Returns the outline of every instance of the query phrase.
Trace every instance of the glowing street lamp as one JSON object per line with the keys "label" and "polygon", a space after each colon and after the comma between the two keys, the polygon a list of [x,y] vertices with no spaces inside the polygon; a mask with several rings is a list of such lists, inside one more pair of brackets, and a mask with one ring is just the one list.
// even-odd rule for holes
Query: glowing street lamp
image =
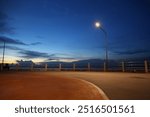
{"label": "glowing street lamp", "polygon": [[106,66],[105,70],[109,69],[108,68],[108,38],[107,33],[102,26],[100,22],[95,22],[95,27],[102,30],[104,32],[105,36],[105,62]]}
{"label": "glowing street lamp", "polygon": [[96,22],[95,25],[96,28],[100,28],[101,26],[100,22]]}

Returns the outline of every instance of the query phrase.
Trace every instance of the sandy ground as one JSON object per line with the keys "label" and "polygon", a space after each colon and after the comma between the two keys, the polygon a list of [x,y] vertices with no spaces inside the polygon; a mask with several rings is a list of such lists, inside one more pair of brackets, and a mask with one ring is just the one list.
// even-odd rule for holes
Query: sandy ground
{"label": "sandy ground", "polygon": [[8,72],[2,73],[1,71],[0,76],[0,99],[3,100],[50,100],[75,100],[96,100],[107,99],[106,97],[100,89],[94,85],[84,80],[78,79],[73,78],[75,77],[69,78],[68,78],[64,76],[58,75],[62,72],[57,72],[53,73],[49,72]]}
{"label": "sandy ground", "polygon": [[[109,73],[101,72],[61,72],[57,75],[63,76],[67,78],[74,78],[83,79],[88,81],[91,82],[96,85],[103,90],[108,97],[110,99],[112,99],[117,100],[115,99],[121,100],[119,99],[128,100],[150,100],[150,74],[148,73],[121,73],[113,72],[115,73],[107,72]],[[54,74],[55,76],[55,73],[51,73]]]}

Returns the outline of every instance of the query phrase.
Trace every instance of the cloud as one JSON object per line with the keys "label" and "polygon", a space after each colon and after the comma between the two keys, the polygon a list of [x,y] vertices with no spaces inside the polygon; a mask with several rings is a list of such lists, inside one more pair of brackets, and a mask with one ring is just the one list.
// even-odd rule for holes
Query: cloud
{"label": "cloud", "polygon": [[[15,46],[6,45],[6,49],[14,50],[18,52],[18,54],[20,54],[22,55],[18,57],[29,59],[40,58],[46,58],[47,59],[51,56],[47,53],[46,53],[35,51],[26,50]],[[0,45],[0,49],[4,48],[3,47],[3,45]]]}
{"label": "cloud", "polygon": [[14,33],[14,28],[10,26],[8,22],[9,22],[9,19],[7,15],[1,11],[0,12],[0,34],[10,33],[8,34]]}
{"label": "cloud", "polygon": [[48,53],[46,53],[35,51],[26,50],[22,50],[18,52],[24,56],[20,56],[27,59],[40,58],[48,58],[49,57]]}
{"label": "cloud", "polygon": [[118,51],[112,51],[115,53],[119,55],[132,55],[145,53],[149,53],[150,51],[150,50],[138,49],[136,50],[132,50]]}
{"label": "cloud", "polygon": [[42,52],[35,51],[25,50],[21,50],[20,49],[19,54],[22,54],[22,56],[20,56],[20,57],[28,59],[42,58],[47,59],[44,61],[74,61],[78,59],[71,57],[69,57],[65,56],[67,57],[64,56],[67,54],[60,54],[62,53],[56,54],[50,54]]}
{"label": "cloud", "polygon": [[31,45],[39,45],[43,43],[40,42],[35,42],[33,43],[29,44]]}
{"label": "cloud", "polygon": [[[6,45],[6,47],[5,45],[6,49],[15,50],[23,50],[23,49],[13,46]],[[0,49],[4,48],[3,47],[3,45],[0,45]]]}
{"label": "cloud", "polygon": [[[56,60],[60,60],[65,59],[70,60],[75,58],[67,57],[70,55],[61,53],[49,54],[44,52],[34,51],[28,50],[14,46],[15,45],[7,45],[6,43],[6,49],[8,49],[17,51],[19,52],[17,53],[22,55],[18,57],[29,59],[40,58],[44,58],[48,60],[46,61]],[[29,45],[27,44],[26,44],[22,42],[10,39],[6,39],[8,40],[6,42],[10,44],[14,44]],[[4,38],[0,38],[0,42],[3,42],[4,40]],[[40,44],[40,42],[38,43],[39,42],[33,44],[33,42],[32,45]],[[3,45],[0,45],[0,49],[4,48],[3,47]],[[30,45],[31,45],[30,43],[29,46]]]}
{"label": "cloud", "polygon": [[45,61],[49,62],[47,61],[61,61],[68,62],[77,61],[78,59],[71,56],[72,55],[61,53],[57,53],[49,55],[49,58]]}
{"label": "cloud", "polygon": [[28,45],[26,44],[25,43],[18,40],[13,39],[8,37],[2,36],[0,36],[0,42],[3,42],[1,43],[6,42],[7,44],[11,44],[22,45]]}
{"label": "cloud", "polygon": [[18,3],[18,1],[12,0],[14,1],[10,0],[0,0],[0,34],[13,34],[14,32],[14,30],[15,28],[11,26],[11,22],[9,22],[13,19],[10,17],[9,16],[9,11],[15,10],[14,9],[19,7],[18,5],[17,7],[13,5],[19,4]]}
{"label": "cloud", "polygon": [[[15,46],[6,45],[6,49],[8,49],[18,51],[18,53],[22,55],[23,56],[19,56],[19,57],[28,59],[39,58],[47,58],[47,60],[50,56],[49,57],[48,53],[44,53],[36,51],[32,51],[23,49]],[[0,49],[4,48],[3,47],[3,45],[0,45]]]}
{"label": "cloud", "polygon": [[6,42],[4,43],[9,44],[22,45],[39,45],[43,43],[40,42],[34,42],[30,44],[27,44],[19,40],[7,37],[3,36],[0,36],[0,41],[1,43]]}
{"label": "cloud", "polygon": [[[6,45],[6,49],[8,49],[12,50],[17,51],[18,55],[19,58],[20,56],[23,60],[23,58],[28,59],[43,58],[46,60],[44,61],[68,61],[66,62],[72,61],[76,61],[77,59],[78,58],[73,58],[72,55],[60,53],[49,54],[44,52],[34,51],[23,49],[19,47],[17,47],[13,45]],[[17,41],[11,41],[13,40],[9,41],[8,40],[6,41],[12,44],[20,44],[20,40],[19,42]],[[3,47],[3,45],[0,45],[0,49],[4,48]],[[28,45],[26,44],[22,43],[24,44],[22,45]],[[0,39],[1,39],[0,41],[2,41],[1,37]]]}
{"label": "cloud", "polygon": [[69,60],[75,60],[76,58],[63,57],[52,57],[48,59],[49,61],[54,60],[63,60],[61,59],[66,60],[64,59]]}

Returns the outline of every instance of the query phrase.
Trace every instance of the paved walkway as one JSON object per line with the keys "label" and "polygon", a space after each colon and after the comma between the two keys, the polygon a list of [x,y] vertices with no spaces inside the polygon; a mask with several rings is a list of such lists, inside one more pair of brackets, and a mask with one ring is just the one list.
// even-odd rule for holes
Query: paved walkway
{"label": "paved walkway", "polygon": [[103,92],[103,91],[96,86],[91,83],[88,82],[80,79],[71,78],[67,78],[64,76],[57,76],[60,72],[54,73],[57,75],[52,75],[51,72],[8,72],[4,73],[0,73],[0,99],[3,100],[50,100],[75,100],[100,100],[107,99],[106,95]]}

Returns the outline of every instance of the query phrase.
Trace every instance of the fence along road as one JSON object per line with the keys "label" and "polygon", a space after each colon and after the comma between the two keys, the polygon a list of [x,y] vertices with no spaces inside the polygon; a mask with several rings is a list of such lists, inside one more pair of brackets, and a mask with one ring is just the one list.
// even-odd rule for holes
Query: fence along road
{"label": "fence along road", "polygon": [[[10,70],[15,70],[17,71],[22,70],[39,71],[37,70],[42,71],[106,71],[105,67],[106,69],[105,63],[103,63],[99,65],[98,64],[84,63],[83,65],[74,63],[60,63],[53,65],[54,64],[47,65],[49,64],[37,65],[32,63],[31,65],[19,65],[21,64],[10,65]],[[125,62],[109,62],[108,71],[112,71],[129,72],[143,72],[148,73],[150,70],[150,62],[149,62],[145,60],[145,61],[136,62],[132,61],[134,62],[129,61]]]}

